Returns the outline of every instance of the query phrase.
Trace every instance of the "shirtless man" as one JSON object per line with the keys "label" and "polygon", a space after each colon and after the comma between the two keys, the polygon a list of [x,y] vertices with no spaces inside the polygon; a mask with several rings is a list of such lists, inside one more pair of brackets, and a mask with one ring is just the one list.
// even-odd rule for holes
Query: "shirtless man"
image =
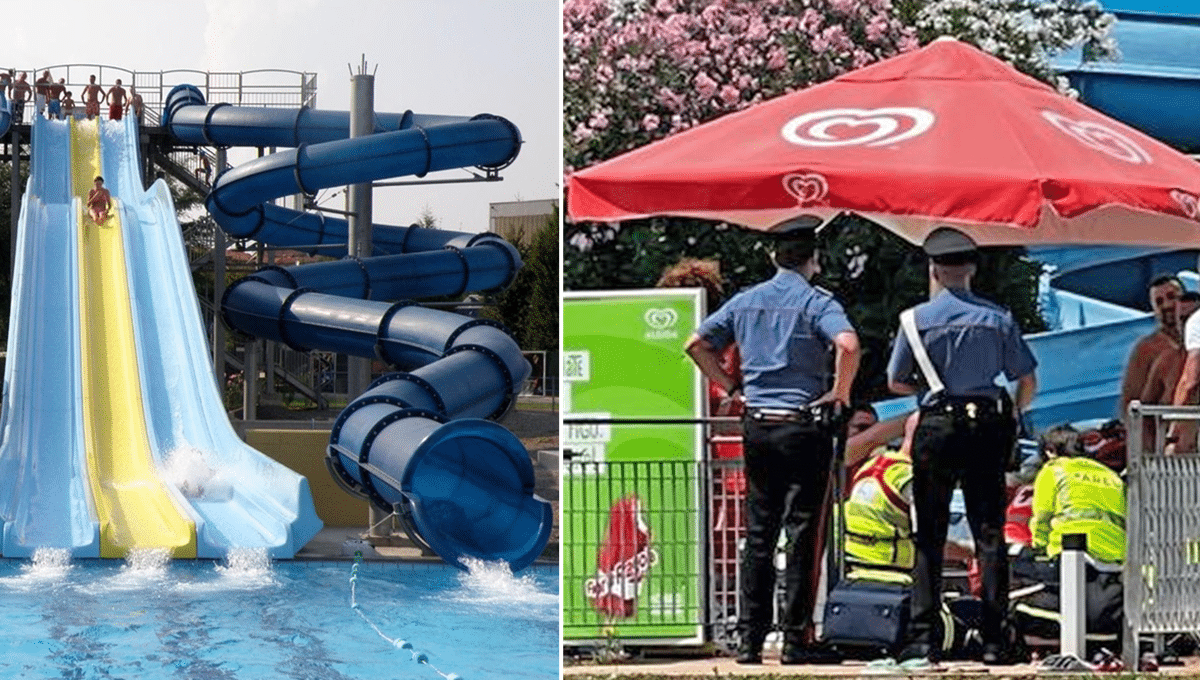
{"label": "shirtless man", "polygon": [[96,76],[93,75],[89,77],[89,84],[85,86],[82,95],[85,105],[85,114],[89,120],[100,114],[100,96],[102,92],[101,86],[96,83]]}
{"label": "shirtless man", "polygon": [[48,117],[51,119],[62,119],[61,104],[61,99],[65,91],[65,78],[60,78],[57,83],[52,84],[49,88],[48,111]]}
{"label": "shirtless man", "polygon": [[108,213],[111,202],[111,197],[110,193],[104,186],[104,181],[101,176],[97,176],[94,181],[94,188],[89,190],[87,203],[89,213],[96,224],[99,225],[108,218]]}
{"label": "shirtless man", "polygon": [[109,118],[112,120],[120,120],[125,109],[127,93],[123,87],[121,79],[116,79],[115,84],[105,95],[104,99],[110,104],[109,111]]}
{"label": "shirtless man", "polygon": [[35,109],[38,116],[43,116],[49,96],[50,88],[53,83],[49,70],[45,70],[42,74],[35,82]]}
{"label": "shirtless man", "polygon": [[131,85],[129,89],[129,99],[125,106],[126,114],[132,109],[134,115],[140,127],[144,122],[144,106],[142,97],[137,92],[135,86]]}
{"label": "shirtless man", "polygon": [[1178,319],[1178,301],[1185,291],[1182,283],[1173,275],[1162,275],[1153,280],[1149,287],[1149,300],[1158,325],[1154,332],[1138,340],[1129,357],[1122,385],[1119,414],[1122,419],[1127,411],[1129,402],[1140,397],[1145,387],[1152,364],[1160,355],[1179,350],[1182,346],[1181,328]]}
{"label": "shirtless man", "polygon": [[[1187,353],[1183,346],[1171,349],[1153,359],[1147,377],[1145,385],[1139,397],[1141,404],[1171,404],[1184,369]],[[1179,325],[1183,326],[1200,304],[1200,293],[1189,291],[1179,297],[1178,308]],[[1143,419],[1143,438],[1148,450],[1153,450],[1157,433],[1152,419]],[[1190,451],[1186,446],[1176,449],[1180,452]]]}
{"label": "shirtless man", "polygon": [[17,81],[13,83],[11,90],[12,112],[12,124],[19,125],[23,123],[23,114],[25,101],[28,99],[31,92],[31,88],[27,81],[27,73],[21,72],[18,76]]}

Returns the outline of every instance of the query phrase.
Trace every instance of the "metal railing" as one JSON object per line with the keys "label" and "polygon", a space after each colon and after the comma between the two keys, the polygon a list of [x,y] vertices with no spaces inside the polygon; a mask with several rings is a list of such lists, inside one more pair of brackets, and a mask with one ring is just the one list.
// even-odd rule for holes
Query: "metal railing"
{"label": "metal railing", "polygon": [[54,83],[63,77],[67,91],[74,92],[77,112],[83,112],[82,90],[88,84],[90,76],[96,76],[96,82],[107,91],[120,78],[126,91],[133,85],[144,100],[146,125],[159,126],[166,95],[178,84],[191,84],[200,89],[208,102],[248,106],[295,108],[302,106],[316,107],[317,78],[315,73],[278,69],[265,69],[231,72],[215,72],[186,69],[159,71],[140,71],[103,64],[57,64],[29,69],[12,69],[17,73],[26,72],[31,87],[44,70],[49,70]]}
{"label": "metal railing", "polygon": [[1123,576],[1124,586],[1125,637],[1123,646],[1126,668],[1135,668],[1139,649],[1137,642],[1140,636],[1200,631],[1200,453],[1165,454],[1165,434],[1171,422],[1193,428],[1200,420],[1200,407],[1143,405],[1135,401],[1130,404],[1127,423],[1128,461],[1125,474],[1127,491],[1127,553]]}

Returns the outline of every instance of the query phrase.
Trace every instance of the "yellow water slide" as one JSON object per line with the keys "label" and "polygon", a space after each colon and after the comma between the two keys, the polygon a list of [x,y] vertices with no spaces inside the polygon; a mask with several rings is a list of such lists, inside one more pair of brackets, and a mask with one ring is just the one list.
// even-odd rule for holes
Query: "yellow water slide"
{"label": "yellow water slide", "polygon": [[121,222],[116,197],[108,218],[98,226],[87,213],[86,202],[95,177],[101,174],[99,121],[71,121],[72,191],[82,200],[78,223],[82,375],[85,434],[90,483],[100,524],[101,557],[125,557],[131,549],[168,548],[175,557],[196,557],[196,529],[157,475],[146,428],[129,293]]}

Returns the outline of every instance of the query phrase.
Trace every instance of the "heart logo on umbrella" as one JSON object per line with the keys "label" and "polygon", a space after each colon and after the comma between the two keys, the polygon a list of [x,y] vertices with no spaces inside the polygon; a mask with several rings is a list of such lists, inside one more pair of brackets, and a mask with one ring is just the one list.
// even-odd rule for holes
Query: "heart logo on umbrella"
{"label": "heart logo on umbrella", "polygon": [[1151,155],[1128,137],[1112,128],[1100,123],[1076,120],[1049,110],[1043,110],[1040,115],[1056,128],[1090,148],[1100,151],[1115,158],[1133,164],[1152,163]]}
{"label": "heart logo on umbrella", "polygon": [[1171,196],[1181,208],[1186,216],[1193,219],[1200,219],[1200,198],[1192,194],[1178,190],[1172,190],[1170,193]]}
{"label": "heart logo on umbrella", "polygon": [[795,145],[818,147],[830,147],[859,145],[870,146],[880,146],[897,143],[917,136],[931,128],[937,118],[931,111],[915,107],[886,107],[875,109],[858,109],[854,108],[830,109],[810,112],[789,120],[780,131],[785,140]]}
{"label": "heart logo on umbrella", "polygon": [[814,173],[806,173],[802,174],[788,174],[783,177],[783,186],[788,193],[795,197],[799,206],[817,202],[825,198],[828,193],[828,185],[824,176]]}

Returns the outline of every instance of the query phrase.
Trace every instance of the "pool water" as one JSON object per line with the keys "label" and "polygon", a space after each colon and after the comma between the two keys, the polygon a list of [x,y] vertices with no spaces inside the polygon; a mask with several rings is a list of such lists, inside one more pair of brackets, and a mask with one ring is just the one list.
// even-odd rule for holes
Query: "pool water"
{"label": "pool water", "polygon": [[[438,680],[456,675],[463,680],[557,678],[559,666],[558,567],[531,567],[514,576],[504,564],[472,564],[469,574],[444,565],[365,562],[356,567],[350,562],[272,562],[259,552],[235,552],[225,562],[171,561],[161,554],[143,553],[124,561],[68,560],[64,554],[40,550],[32,560],[0,560],[0,678],[263,680],[285,678],[312,680],[412,679]],[[351,608],[351,585],[358,608]]]}

